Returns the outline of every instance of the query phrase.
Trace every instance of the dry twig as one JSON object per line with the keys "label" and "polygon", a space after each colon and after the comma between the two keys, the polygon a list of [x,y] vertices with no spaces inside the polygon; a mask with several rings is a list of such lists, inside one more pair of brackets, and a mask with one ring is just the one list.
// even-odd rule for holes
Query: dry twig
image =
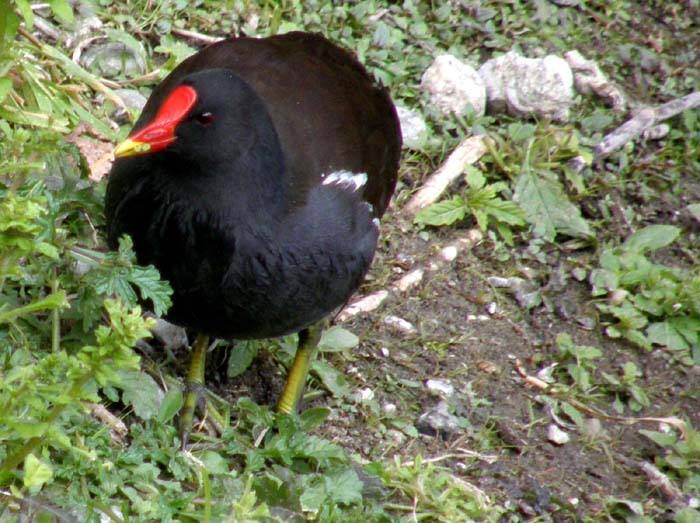
{"label": "dry twig", "polygon": [[453,181],[463,173],[465,167],[478,161],[487,151],[487,136],[474,136],[465,139],[459,145],[448,157],[438,170],[429,176],[421,189],[415,193],[409,202],[405,205],[404,210],[409,213],[414,214],[423,208],[437,200],[449,185]]}
{"label": "dry twig", "polygon": [[[632,118],[607,135],[603,139],[594,149],[594,162],[600,161],[629,142],[663,121],[679,114],[684,111],[700,107],[700,90],[680,98],[671,101],[654,108],[645,108],[641,110]],[[585,158],[580,155],[569,161],[570,167],[576,171],[581,171],[587,164]]]}

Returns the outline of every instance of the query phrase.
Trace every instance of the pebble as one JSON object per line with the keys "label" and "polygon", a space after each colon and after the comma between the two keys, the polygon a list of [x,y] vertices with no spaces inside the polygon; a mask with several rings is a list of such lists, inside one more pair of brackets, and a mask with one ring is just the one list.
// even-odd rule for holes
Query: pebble
{"label": "pebble", "polygon": [[397,316],[388,316],[383,319],[384,324],[404,334],[409,335],[415,334],[417,331],[414,325],[404,319]]}
{"label": "pebble", "polygon": [[397,411],[398,410],[396,405],[392,403],[386,403],[382,405],[382,410],[386,416],[393,416]]}
{"label": "pebble", "polygon": [[171,350],[176,350],[188,346],[188,340],[186,332],[184,328],[177,326],[157,317],[155,326],[151,330],[152,333],[157,340],[161,342],[166,349]]}
{"label": "pebble", "polygon": [[479,70],[479,74],[485,83],[490,111],[505,112],[517,117],[535,117],[543,119],[550,119],[560,122],[568,122],[570,109],[574,102],[574,77],[570,65],[563,59],[554,55],[549,55],[542,58],[527,58],[514,51],[509,52],[484,63]]}
{"label": "pebble", "polygon": [[458,418],[449,412],[448,405],[445,401],[440,401],[437,405],[422,414],[416,422],[416,428],[420,433],[431,436],[439,436],[444,439],[452,439],[461,429]]}
{"label": "pebble", "polygon": [[444,114],[454,113],[460,115],[465,113],[467,107],[471,106],[476,116],[484,115],[486,104],[486,90],[484,81],[475,69],[451,55],[446,54],[438,56],[422,76],[421,87],[431,95],[431,102]]}
{"label": "pebble", "polygon": [[371,389],[366,387],[358,390],[354,392],[352,396],[354,401],[357,403],[365,403],[371,401],[374,397],[374,393]]}
{"label": "pebble", "polygon": [[428,379],[425,383],[427,389],[442,396],[447,397],[454,395],[454,387],[448,380],[436,379]]}
{"label": "pebble", "polygon": [[426,141],[428,133],[426,122],[418,112],[399,105],[396,107],[398,117],[399,117],[404,148],[415,150],[421,150]]}
{"label": "pebble", "polygon": [[450,262],[455,260],[458,254],[458,250],[456,246],[450,245],[451,246],[444,247],[441,252],[442,257],[445,261]]}
{"label": "pebble", "polygon": [[570,441],[570,436],[556,425],[554,424],[550,424],[547,429],[547,440],[556,445],[564,445]]}

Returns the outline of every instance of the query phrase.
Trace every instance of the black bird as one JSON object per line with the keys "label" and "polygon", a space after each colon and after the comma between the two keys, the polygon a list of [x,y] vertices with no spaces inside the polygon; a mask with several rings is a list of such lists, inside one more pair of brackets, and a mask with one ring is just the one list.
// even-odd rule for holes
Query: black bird
{"label": "black bird", "polygon": [[[181,63],[153,92],[127,140],[118,145],[106,192],[107,240],[114,249],[121,234],[131,235],[139,263],[155,265],[174,289],[173,304],[167,319],[200,333],[194,345],[188,385],[201,387],[208,336],[242,339],[275,337],[299,331],[299,347],[277,409],[291,413],[299,401],[324,318],[344,304],[360,285],[372,261],[378,237],[378,220],[386,209],[396,184],[401,145],[400,125],[389,95],[351,54],[318,35],[297,32],[260,39],[243,37],[216,42]],[[195,404],[194,393],[188,395],[181,419],[185,444]]]}

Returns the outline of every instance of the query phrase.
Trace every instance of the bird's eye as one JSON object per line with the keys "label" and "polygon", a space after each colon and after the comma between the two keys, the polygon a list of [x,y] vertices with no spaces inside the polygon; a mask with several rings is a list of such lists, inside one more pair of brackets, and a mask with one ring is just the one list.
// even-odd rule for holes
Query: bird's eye
{"label": "bird's eye", "polygon": [[202,112],[204,113],[197,114],[195,117],[196,121],[202,125],[207,126],[211,124],[213,122],[214,118],[211,112]]}

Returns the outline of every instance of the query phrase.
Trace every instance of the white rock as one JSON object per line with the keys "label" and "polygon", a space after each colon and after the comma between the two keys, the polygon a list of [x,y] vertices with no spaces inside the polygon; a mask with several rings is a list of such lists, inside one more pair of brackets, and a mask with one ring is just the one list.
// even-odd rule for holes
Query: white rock
{"label": "white rock", "polygon": [[382,410],[384,414],[390,416],[394,415],[397,411],[397,407],[395,404],[391,403],[386,403],[382,405]]}
{"label": "white rock", "polygon": [[421,150],[427,138],[428,130],[425,121],[418,112],[401,106],[396,107],[400,123],[403,142],[403,147],[410,149]]}
{"label": "white rock", "polygon": [[458,255],[458,251],[457,247],[453,245],[445,246],[441,251],[441,255],[444,260],[448,262],[454,261]]}
{"label": "white rock", "polygon": [[453,113],[462,114],[469,105],[478,116],[483,115],[486,107],[486,92],[484,82],[475,69],[451,55],[447,54],[436,57],[433,63],[424,73],[422,77],[421,86],[430,93],[432,102],[445,114]]}
{"label": "white rock", "polygon": [[415,326],[406,320],[402,318],[395,316],[388,316],[384,318],[384,324],[404,334],[415,334],[416,330]]}
{"label": "white rock", "polygon": [[151,330],[152,334],[169,350],[176,350],[188,345],[188,339],[185,329],[157,317],[155,326]]}
{"label": "white rock", "polygon": [[404,275],[400,280],[398,280],[395,285],[399,291],[404,292],[415,286],[421,282],[424,276],[424,272],[423,269],[416,269]]}
{"label": "white rock", "polygon": [[448,380],[436,379],[428,379],[425,384],[430,391],[446,397],[448,397],[454,394],[454,387]]}
{"label": "white rock", "polygon": [[364,388],[358,390],[353,393],[352,397],[356,403],[363,403],[371,401],[374,397],[374,392],[369,388]]}
{"label": "white rock", "polygon": [[525,58],[513,50],[506,54],[488,61],[479,69],[479,73],[486,87],[489,109],[496,112],[505,111],[515,116],[535,116],[539,118],[547,118],[562,122],[568,121],[570,108],[573,104],[573,73],[567,61],[552,54],[540,59]]}
{"label": "white rock", "polygon": [[564,445],[570,441],[570,436],[565,432],[561,430],[558,426],[554,424],[550,424],[547,429],[547,440],[556,445]]}

